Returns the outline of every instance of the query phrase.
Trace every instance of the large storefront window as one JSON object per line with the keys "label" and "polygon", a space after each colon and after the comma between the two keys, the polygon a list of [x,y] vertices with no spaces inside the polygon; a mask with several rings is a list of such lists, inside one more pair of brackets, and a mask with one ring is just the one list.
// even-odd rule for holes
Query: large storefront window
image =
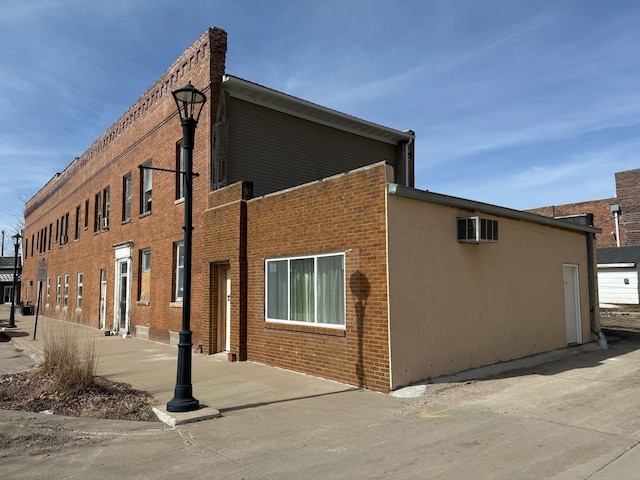
{"label": "large storefront window", "polygon": [[266,317],[268,321],[282,321],[305,324],[319,324],[331,326],[345,326],[345,299],[344,254],[331,254],[314,256],[276,259],[266,261]]}

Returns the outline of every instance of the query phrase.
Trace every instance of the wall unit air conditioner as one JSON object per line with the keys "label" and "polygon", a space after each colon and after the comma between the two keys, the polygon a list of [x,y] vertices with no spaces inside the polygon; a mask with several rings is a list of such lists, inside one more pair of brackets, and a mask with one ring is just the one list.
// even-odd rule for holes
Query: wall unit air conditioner
{"label": "wall unit air conditioner", "polygon": [[66,235],[62,235],[60,239],[60,244],[63,245],[67,244],[68,242],[68,236]]}
{"label": "wall unit air conditioner", "polygon": [[498,220],[491,219],[476,216],[472,217],[457,217],[457,241],[461,243],[473,243],[475,244],[484,243],[498,242]]}
{"label": "wall unit air conditioner", "polygon": [[105,230],[109,228],[109,218],[104,218],[102,222],[102,229]]}

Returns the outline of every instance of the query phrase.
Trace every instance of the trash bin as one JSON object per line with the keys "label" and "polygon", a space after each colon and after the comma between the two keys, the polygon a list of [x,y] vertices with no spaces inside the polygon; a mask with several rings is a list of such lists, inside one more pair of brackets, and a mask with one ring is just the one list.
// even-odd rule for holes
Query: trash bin
{"label": "trash bin", "polygon": [[34,315],[34,306],[31,304],[23,304],[21,307],[21,313],[23,316],[30,315]]}

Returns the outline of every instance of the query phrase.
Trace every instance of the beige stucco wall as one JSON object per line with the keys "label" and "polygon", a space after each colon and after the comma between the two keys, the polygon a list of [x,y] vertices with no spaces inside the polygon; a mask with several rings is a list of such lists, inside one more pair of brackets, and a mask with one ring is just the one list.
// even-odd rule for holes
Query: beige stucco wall
{"label": "beige stucco wall", "polygon": [[456,216],[476,216],[480,213],[393,195],[388,195],[388,222],[391,389],[423,380],[567,346],[564,298],[563,264],[577,264],[579,272],[583,342],[591,341],[589,314],[586,249],[586,234],[525,221],[480,214],[485,217],[499,219],[499,242],[479,245],[457,243]]}

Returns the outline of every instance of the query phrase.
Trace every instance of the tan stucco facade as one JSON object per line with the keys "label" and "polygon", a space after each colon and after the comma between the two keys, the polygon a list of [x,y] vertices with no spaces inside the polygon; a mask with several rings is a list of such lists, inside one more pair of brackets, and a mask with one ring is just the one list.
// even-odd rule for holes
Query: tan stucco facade
{"label": "tan stucco facade", "polygon": [[[480,212],[401,196],[388,195],[388,247],[391,378],[392,389],[422,380],[565,347],[567,343],[564,295],[563,264],[577,265],[579,277],[581,336],[583,342],[591,341],[590,325],[586,233],[569,229],[556,228],[526,220],[484,214]],[[456,218],[475,215],[496,219],[499,223],[499,242],[484,244],[466,244],[457,242]]]}

